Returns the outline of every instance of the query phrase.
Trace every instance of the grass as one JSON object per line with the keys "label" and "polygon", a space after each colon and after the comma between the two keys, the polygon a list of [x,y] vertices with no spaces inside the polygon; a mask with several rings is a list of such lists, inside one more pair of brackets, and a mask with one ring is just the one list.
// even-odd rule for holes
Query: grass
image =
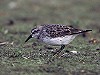
{"label": "grass", "polygon": [[[51,1],[43,0],[22,0],[12,1],[18,4],[17,5],[17,6],[11,9],[9,5],[12,0],[2,0],[4,1],[0,1],[0,75],[58,75],[99,75],[100,73],[100,27],[100,23],[99,18],[100,20],[99,0],[90,1],[84,0],[85,1],[73,0],[49,0]],[[55,46],[50,50],[46,47],[47,45],[43,43],[38,42],[36,39],[31,39],[28,43],[23,43],[30,33],[30,30],[37,25],[42,24],[46,24],[44,23],[49,24],[55,23],[58,24],[73,24],[74,27],[77,27],[83,29],[92,29],[93,31],[85,36],[84,38],[82,35],[79,36],[70,43],[62,52],[62,53],[66,53],[66,50],[74,51],[78,51],[78,54],[67,54],[60,58],[56,57],[52,60],[52,52],[50,51],[58,49],[60,47]],[[53,61],[49,62],[48,63],[48,59],[50,59]]]}

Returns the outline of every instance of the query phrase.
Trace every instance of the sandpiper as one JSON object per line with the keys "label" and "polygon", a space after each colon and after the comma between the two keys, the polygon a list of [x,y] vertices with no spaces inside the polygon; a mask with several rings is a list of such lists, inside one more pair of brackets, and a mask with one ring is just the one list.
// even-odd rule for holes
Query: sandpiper
{"label": "sandpiper", "polygon": [[54,54],[59,53],[65,48],[65,45],[69,44],[76,36],[82,33],[88,32],[89,31],[93,31],[91,30],[83,30],[75,28],[71,26],[64,25],[60,24],[46,24],[42,25],[38,27],[32,29],[31,31],[31,35],[27,38],[25,42],[26,42],[31,38],[35,38],[45,43],[52,45],[59,45],[62,47]]}

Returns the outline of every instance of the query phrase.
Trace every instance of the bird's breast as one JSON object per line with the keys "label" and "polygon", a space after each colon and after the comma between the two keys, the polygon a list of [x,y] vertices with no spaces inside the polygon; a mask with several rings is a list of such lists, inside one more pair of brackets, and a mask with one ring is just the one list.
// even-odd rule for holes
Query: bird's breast
{"label": "bird's breast", "polygon": [[77,35],[67,35],[63,37],[58,37],[54,38],[46,37],[41,39],[42,41],[48,44],[55,45],[66,45],[70,43],[76,36]]}

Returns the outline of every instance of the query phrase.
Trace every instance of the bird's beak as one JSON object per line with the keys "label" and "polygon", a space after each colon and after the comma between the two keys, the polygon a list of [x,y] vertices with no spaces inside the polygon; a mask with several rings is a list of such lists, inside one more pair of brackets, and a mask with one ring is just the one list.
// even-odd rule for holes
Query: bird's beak
{"label": "bird's beak", "polygon": [[32,34],[24,41],[26,42],[30,39],[32,38]]}

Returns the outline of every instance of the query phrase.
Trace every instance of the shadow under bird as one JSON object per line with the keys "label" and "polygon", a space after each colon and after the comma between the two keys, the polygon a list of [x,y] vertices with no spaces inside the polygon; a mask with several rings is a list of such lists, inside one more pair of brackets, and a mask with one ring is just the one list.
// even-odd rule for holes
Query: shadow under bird
{"label": "shadow under bird", "polygon": [[[54,54],[59,53],[65,48],[65,45],[69,44],[76,36],[82,33],[85,33],[93,30],[83,30],[75,28],[71,26],[64,25],[60,24],[45,24],[43,25],[42,25],[38,27],[32,29],[31,32],[30,36],[27,38],[25,42],[26,42],[31,38],[35,38],[42,42],[52,45],[59,45],[62,47]],[[68,50],[67,52],[69,52]]]}

